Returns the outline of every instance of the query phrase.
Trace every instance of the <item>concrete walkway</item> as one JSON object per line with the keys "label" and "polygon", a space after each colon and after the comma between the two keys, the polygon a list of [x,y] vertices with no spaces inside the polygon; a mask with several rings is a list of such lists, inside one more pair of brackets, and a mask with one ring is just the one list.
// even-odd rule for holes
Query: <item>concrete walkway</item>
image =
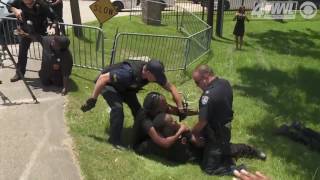
{"label": "concrete walkway", "polygon": [[64,121],[64,111],[65,98],[59,94],[59,89],[53,88],[42,89],[38,77],[37,72],[40,66],[40,62],[29,60],[28,65],[28,69],[26,76],[28,82],[41,104],[34,104],[31,97],[21,80],[10,84],[9,79],[15,74],[11,60],[4,60],[5,67],[0,70],[0,77],[3,82],[0,86],[0,93],[1,97],[0,102],[0,179],[6,180],[17,179],[24,180],[31,179],[29,180],[39,179],[43,180],[50,179],[54,180],[61,179],[65,179],[72,180],[81,179],[79,167],[72,150],[72,140],[68,134],[68,131]]}
{"label": "concrete walkway", "polygon": [[[71,138],[68,134],[68,129],[65,124],[64,113],[64,109],[66,98],[60,95],[60,89],[51,87],[43,89],[39,81],[37,72],[40,68],[40,61],[28,60],[27,72],[25,76],[32,90],[40,102],[40,104],[34,104],[31,97],[22,81],[10,83],[10,78],[14,75],[15,71],[14,67],[8,56],[4,62],[5,67],[0,69],[0,78],[3,82],[0,86],[0,180],[28,180],[75,180],[82,179],[79,166],[73,151],[73,143]],[[95,1],[79,1],[81,12],[87,12],[82,14],[82,22],[95,21],[95,17],[89,9],[89,5]],[[65,1],[64,7],[66,23],[71,23],[71,13],[68,1]]]}

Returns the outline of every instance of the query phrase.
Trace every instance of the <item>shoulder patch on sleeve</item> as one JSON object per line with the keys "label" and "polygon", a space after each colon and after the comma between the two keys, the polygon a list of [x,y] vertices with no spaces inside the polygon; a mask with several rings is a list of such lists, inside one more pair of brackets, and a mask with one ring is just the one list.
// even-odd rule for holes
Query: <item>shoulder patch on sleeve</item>
{"label": "shoulder patch on sleeve", "polygon": [[206,105],[209,99],[209,97],[207,96],[202,96],[201,100],[201,104],[204,105]]}

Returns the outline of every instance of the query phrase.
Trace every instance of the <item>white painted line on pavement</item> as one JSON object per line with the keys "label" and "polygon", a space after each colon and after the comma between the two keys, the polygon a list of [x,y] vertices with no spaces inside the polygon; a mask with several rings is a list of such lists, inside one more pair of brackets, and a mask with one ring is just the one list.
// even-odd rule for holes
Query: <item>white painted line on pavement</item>
{"label": "white painted line on pavement", "polygon": [[49,120],[48,115],[51,110],[56,108],[58,106],[59,102],[56,102],[55,104],[46,110],[43,116],[44,122],[44,128],[45,134],[37,145],[35,149],[31,154],[29,162],[26,164],[25,169],[21,175],[19,179],[20,180],[27,180],[31,172],[32,167],[33,167],[36,162],[37,158],[41,152],[45,144],[48,140],[50,136],[51,132],[51,128],[49,126]]}

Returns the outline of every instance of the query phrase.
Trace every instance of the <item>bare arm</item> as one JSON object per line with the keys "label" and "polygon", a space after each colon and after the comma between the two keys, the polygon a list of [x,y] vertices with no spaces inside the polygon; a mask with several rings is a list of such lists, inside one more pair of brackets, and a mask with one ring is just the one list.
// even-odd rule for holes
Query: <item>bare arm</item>
{"label": "bare arm", "polygon": [[[168,113],[171,114],[175,115],[179,115],[179,109],[176,107],[169,104],[168,105]],[[187,116],[199,115],[197,114],[199,113],[198,110],[192,109],[187,109]]]}
{"label": "bare arm", "polygon": [[63,2],[62,1],[62,0],[58,0],[53,3],[50,4],[54,6]]}
{"label": "bare arm", "polygon": [[148,134],[155,143],[161,147],[166,148],[168,148],[178,140],[180,135],[184,132],[188,130],[186,126],[185,125],[181,125],[179,129],[175,135],[168,137],[165,138],[159,135],[155,129],[154,127],[151,127],[148,132]]}
{"label": "bare arm", "polygon": [[82,105],[80,109],[84,112],[88,111],[95,107],[95,105],[97,101],[97,99],[102,90],[107,83],[110,82],[110,74],[108,73],[104,74],[101,74],[96,82],[92,96],[88,99],[87,99],[86,103]]}
{"label": "bare arm", "polygon": [[207,121],[205,120],[199,120],[195,126],[193,127],[192,132],[195,136],[199,136],[201,133],[201,132],[207,124]]}
{"label": "bare arm", "polygon": [[175,101],[178,108],[180,110],[182,109],[183,110],[182,100],[181,96],[178,92],[175,86],[168,82],[162,87],[165,89],[170,92],[174,100]]}
{"label": "bare arm", "polygon": [[236,13],[233,19],[233,21],[235,21],[238,14],[239,13]]}
{"label": "bare arm", "polygon": [[204,138],[201,136],[196,136],[192,134],[191,140],[192,144],[193,144],[197,147],[204,147],[205,143]]}
{"label": "bare arm", "polygon": [[110,82],[110,73],[104,73],[106,74],[101,74],[98,79],[95,85],[94,90],[92,94],[91,98],[97,99],[97,98],[101,92],[104,86],[109,82]]}

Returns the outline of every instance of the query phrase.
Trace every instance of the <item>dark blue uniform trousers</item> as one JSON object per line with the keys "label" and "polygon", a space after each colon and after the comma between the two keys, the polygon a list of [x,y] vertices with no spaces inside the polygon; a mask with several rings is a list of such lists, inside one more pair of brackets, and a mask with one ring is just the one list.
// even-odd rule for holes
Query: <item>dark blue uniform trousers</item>
{"label": "dark blue uniform trousers", "polygon": [[113,144],[120,144],[121,140],[121,134],[123,127],[124,118],[123,105],[124,102],[128,105],[131,110],[133,117],[135,117],[138,112],[141,108],[141,106],[137,98],[136,92],[134,91],[119,92],[112,86],[105,86],[101,93],[104,98],[111,109],[110,116],[110,126],[109,131],[110,135],[109,142]]}
{"label": "dark blue uniform trousers", "polygon": [[[24,75],[26,71],[27,59],[28,50],[32,41],[34,41],[31,39],[26,37],[22,37],[20,40],[19,45],[19,53],[18,57],[17,68],[16,72],[18,73],[19,69],[22,74],[23,75]],[[40,35],[35,37],[36,38],[35,40],[41,43],[41,39]]]}

